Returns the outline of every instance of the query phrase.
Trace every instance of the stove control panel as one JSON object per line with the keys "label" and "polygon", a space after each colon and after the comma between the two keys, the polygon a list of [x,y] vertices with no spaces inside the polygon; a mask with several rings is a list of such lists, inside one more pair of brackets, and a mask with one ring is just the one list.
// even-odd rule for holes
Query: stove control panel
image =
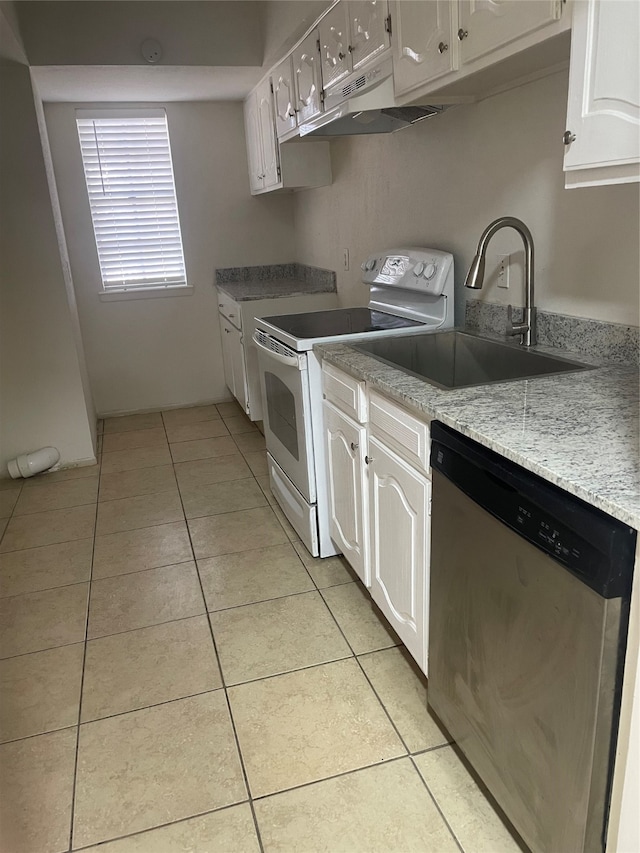
{"label": "stove control panel", "polygon": [[363,275],[363,282],[368,285],[377,285],[417,291],[439,297],[443,292],[448,278],[453,275],[453,258],[451,254],[440,250],[411,247],[409,248],[392,249],[382,253],[372,255],[361,264]]}

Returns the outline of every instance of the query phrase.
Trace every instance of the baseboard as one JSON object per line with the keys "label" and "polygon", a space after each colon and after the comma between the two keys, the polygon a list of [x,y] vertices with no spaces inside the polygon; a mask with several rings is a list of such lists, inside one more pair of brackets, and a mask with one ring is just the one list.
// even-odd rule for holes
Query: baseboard
{"label": "baseboard", "polygon": [[212,400],[210,399],[185,404],[167,405],[159,407],[153,407],[129,410],[113,410],[97,413],[97,418],[102,419],[110,417],[117,417],[138,414],[143,414],[180,409],[211,405],[222,403],[233,402],[235,398],[231,396]]}

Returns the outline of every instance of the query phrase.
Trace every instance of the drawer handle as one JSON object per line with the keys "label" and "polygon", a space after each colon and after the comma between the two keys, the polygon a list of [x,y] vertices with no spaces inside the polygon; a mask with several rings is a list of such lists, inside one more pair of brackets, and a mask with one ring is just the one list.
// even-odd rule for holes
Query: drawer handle
{"label": "drawer handle", "polygon": [[367,456],[365,456],[365,460],[364,460],[367,465],[374,461],[373,457]]}
{"label": "drawer handle", "polygon": [[359,445],[359,444],[352,442],[351,441],[350,446],[351,450],[354,452],[358,449]]}

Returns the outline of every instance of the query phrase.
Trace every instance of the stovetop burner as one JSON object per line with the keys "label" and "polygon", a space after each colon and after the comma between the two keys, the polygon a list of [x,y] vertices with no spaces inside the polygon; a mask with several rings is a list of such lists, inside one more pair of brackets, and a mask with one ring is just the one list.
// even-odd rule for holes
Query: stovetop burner
{"label": "stovetop burner", "polygon": [[362,307],[339,309],[269,317],[263,318],[266,322],[299,339],[330,337],[350,334],[392,330],[396,329],[423,326],[422,322],[408,319],[395,315]]}

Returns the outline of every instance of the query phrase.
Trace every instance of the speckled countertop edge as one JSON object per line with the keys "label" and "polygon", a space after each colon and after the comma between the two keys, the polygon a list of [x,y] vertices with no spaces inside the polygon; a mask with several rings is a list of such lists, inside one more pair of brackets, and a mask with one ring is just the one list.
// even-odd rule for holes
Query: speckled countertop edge
{"label": "speckled countertop edge", "polygon": [[290,278],[282,279],[263,279],[232,282],[217,283],[216,286],[219,291],[223,292],[238,302],[313,294],[336,293],[336,284],[318,282],[316,283]]}
{"label": "speckled countertop edge", "polygon": [[315,348],[325,359],[407,407],[445,424],[635,528],[640,529],[639,402],[638,369],[632,366],[599,363],[580,354],[539,346],[540,351],[595,365],[593,370],[452,390],[443,390],[344,344],[324,344]]}

